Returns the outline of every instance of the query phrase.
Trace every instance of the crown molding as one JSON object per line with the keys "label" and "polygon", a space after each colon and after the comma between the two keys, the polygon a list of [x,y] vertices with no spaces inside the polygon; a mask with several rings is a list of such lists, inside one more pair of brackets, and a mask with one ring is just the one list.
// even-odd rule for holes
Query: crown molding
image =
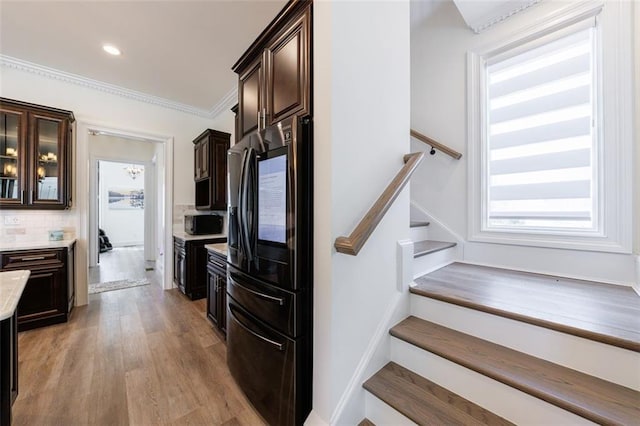
{"label": "crown molding", "polygon": [[541,1],[542,0],[503,0],[496,5],[492,11],[487,15],[479,15],[478,8],[483,7],[479,5],[472,8],[464,4],[473,3],[468,0],[453,0],[468,26],[474,33],[478,34],[496,24],[501,22],[518,13],[527,9]]}
{"label": "crown molding", "polygon": [[214,118],[224,111],[229,110],[238,103],[238,89],[236,84],[217,104],[213,106],[209,112],[210,118]]}
{"label": "crown molding", "polygon": [[5,67],[72,84],[84,87],[117,96],[141,102],[162,107],[205,118],[212,119],[226,108],[231,108],[237,101],[237,87],[231,90],[217,103],[211,109],[207,110],[182,103],[173,101],[126,88],[55,69],[19,59],[5,55],[0,54],[0,65]]}

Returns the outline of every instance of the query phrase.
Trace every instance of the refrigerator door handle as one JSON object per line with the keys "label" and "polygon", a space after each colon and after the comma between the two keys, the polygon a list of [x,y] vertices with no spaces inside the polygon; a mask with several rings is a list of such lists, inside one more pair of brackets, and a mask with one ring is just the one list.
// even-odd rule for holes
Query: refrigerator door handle
{"label": "refrigerator door handle", "polygon": [[252,294],[255,296],[271,302],[276,303],[281,306],[285,305],[284,304],[284,298],[268,295],[251,289],[239,283],[233,277],[234,273],[229,273],[228,279],[230,280],[233,285],[235,285]]}
{"label": "refrigerator door handle", "polygon": [[279,351],[283,351],[284,346],[283,344],[270,339],[252,330],[247,326],[241,322],[234,312],[234,308],[232,304],[229,304],[229,311],[233,319],[246,331],[255,337],[271,345],[276,347]]}
{"label": "refrigerator door handle", "polygon": [[253,259],[252,247],[250,239],[249,228],[247,221],[247,209],[249,206],[248,199],[249,195],[249,186],[251,167],[253,160],[253,148],[249,148],[245,151],[245,155],[242,169],[241,196],[242,213],[241,220],[241,232],[243,241],[243,245],[246,253],[245,254],[250,263]]}
{"label": "refrigerator door handle", "polygon": [[240,182],[238,186],[238,209],[237,211],[239,227],[238,225],[239,239],[239,243],[241,252],[245,252],[246,248],[244,248],[245,244],[244,226],[245,218],[245,214],[244,195],[243,195],[245,190],[244,185],[248,150],[244,150],[242,157],[240,171]]}

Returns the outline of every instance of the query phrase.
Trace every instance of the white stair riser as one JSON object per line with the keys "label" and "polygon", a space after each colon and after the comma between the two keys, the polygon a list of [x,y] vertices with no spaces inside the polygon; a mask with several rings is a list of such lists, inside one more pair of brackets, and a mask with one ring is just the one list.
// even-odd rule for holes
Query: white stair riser
{"label": "white stair riser", "polygon": [[518,390],[461,366],[396,338],[392,338],[391,347],[391,359],[397,363],[502,417],[518,425],[593,425],[594,423]]}
{"label": "white stair riser", "polygon": [[369,392],[366,392],[365,403],[365,409],[366,417],[377,426],[415,426],[416,424],[396,410]]}
{"label": "white stair riser", "polygon": [[413,275],[414,279],[452,263],[456,260],[456,246],[449,248],[425,255],[413,259]]}
{"label": "white stair riser", "polygon": [[421,241],[429,239],[429,226],[422,226],[418,227],[411,227],[410,230],[410,236],[412,241]]}
{"label": "white stair riser", "polygon": [[412,315],[479,338],[576,370],[640,391],[640,374],[628,374],[633,371],[640,372],[640,354],[632,351],[529,324],[417,295],[413,293],[410,297],[410,308]]}

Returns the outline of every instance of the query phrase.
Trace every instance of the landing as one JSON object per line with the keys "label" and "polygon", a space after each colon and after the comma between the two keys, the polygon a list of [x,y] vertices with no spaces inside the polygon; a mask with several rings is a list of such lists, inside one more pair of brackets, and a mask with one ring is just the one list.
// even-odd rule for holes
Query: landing
{"label": "landing", "polygon": [[631,288],[594,282],[459,263],[454,263],[416,279],[417,285],[411,289],[412,293],[521,321],[640,352],[640,297]]}

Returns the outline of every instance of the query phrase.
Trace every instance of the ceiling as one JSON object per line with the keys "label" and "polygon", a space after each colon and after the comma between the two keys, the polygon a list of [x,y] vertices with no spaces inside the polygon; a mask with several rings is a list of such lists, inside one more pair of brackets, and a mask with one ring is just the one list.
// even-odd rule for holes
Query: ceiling
{"label": "ceiling", "polygon": [[[17,1],[0,0],[0,54],[168,100],[174,102],[209,111],[237,85],[237,75],[230,70],[233,64],[284,6],[286,0],[226,0],[193,1],[187,0],[158,1]],[[121,49],[123,55],[116,57],[106,54],[102,49],[103,43],[112,43]]]}

